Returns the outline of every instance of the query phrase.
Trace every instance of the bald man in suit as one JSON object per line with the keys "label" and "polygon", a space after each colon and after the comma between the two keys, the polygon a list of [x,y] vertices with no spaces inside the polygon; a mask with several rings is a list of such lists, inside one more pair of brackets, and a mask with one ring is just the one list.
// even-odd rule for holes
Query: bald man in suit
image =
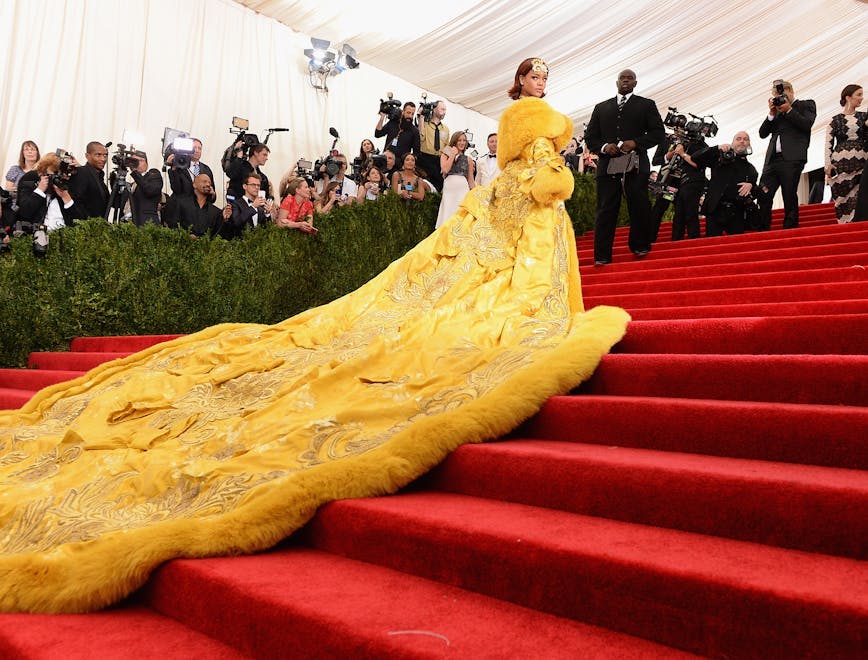
{"label": "bald man in suit", "polygon": [[617,81],[617,96],[596,104],[585,133],[585,141],[590,151],[600,154],[596,172],[597,204],[594,246],[595,266],[602,266],[611,263],[615,231],[622,195],[626,198],[630,218],[629,247],[636,257],[643,257],[650,251],[653,234],[653,219],[648,191],[650,168],[647,150],[661,143],[665,138],[665,129],[654,100],[632,94],[637,82],[635,73],[627,68],[619,74]]}

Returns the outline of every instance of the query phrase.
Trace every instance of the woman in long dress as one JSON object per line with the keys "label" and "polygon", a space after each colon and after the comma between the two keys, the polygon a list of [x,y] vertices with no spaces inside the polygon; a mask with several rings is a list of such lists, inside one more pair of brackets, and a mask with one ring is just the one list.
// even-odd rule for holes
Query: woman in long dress
{"label": "woman in long dress", "polygon": [[[623,335],[629,316],[621,309],[604,306],[583,310],[574,235],[562,201],[572,193],[573,177],[558,154],[572,135],[571,121],[538,98],[540,87],[528,87],[500,118],[498,159],[503,172],[491,185],[477,186],[445,225],[355,292],[272,326],[232,323],[215,326],[98,367],[82,377],[41,391],[19,411],[0,412],[0,611],[72,612],[99,608],[116,601],[144,583],[150,571],[166,559],[252,552],[268,548],[304,524],[321,504],[334,499],[391,493],[426,472],[459,445],[499,437],[536,412],[548,397],[568,391],[590,376],[601,358]],[[531,68],[547,74],[545,63],[534,59]]]}
{"label": "woman in long dress", "polygon": [[866,139],[868,114],[857,110],[863,100],[863,88],[855,83],[847,86],[842,90],[840,101],[842,112],[834,116],[827,127],[825,147],[825,172],[829,183],[839,224],[853,221],[860,189],[860,178],[868,160],[866,149]]}
{"label": "woman in long dress", "polygon": [[447,147],[440,156],[441,173],[444,177],[443,192],[436,222],[435,228],[442,226],[458,209],[461,202],[469,191],[475,186],[475,166],[473,160],[467,157],[466,152],[468,142],[465,132],[457,131],[451,137]]}

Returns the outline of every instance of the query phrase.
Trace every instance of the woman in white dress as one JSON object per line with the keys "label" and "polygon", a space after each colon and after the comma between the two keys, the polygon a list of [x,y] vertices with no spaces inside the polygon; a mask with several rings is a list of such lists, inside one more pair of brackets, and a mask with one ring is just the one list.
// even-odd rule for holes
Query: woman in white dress
{"label": "woman in white dress", "polygon": [[441,172],[444,177],[443,192],[435,227],[439,228],[458,210],[460,203],[468,192],[475,186],[475,164],[465,153],[469,142],[464,132],[458,131],[452,135],[448,147],[444,149],[440,157]]}

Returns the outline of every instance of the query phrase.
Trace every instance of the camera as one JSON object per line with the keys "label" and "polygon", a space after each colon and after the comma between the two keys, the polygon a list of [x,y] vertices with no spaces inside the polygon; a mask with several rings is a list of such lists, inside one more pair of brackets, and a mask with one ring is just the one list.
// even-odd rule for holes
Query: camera
{"label": "camera", "polygon": [[118,144],[116,153],[112,155],[111,161],[121,173],[125,174],[127,169],[134,169],[138,168],[141,156],[141,152],[129,149],[123,144]]}
{"label": "camera", "polygon": [[[673,149],[680,144],[686,149],[696,143],[703,143],[705,137],[714,137],[718,131],[718,124],[712,115],[701,116],[690,113],[679,113],[678,109],[670,106],[663,122],[665,126],[672,129],[672,133],[667,135],[669,142],[669,149]],[[657,180],[649,183],[649,188],[653,193],[666,199],[672,201],[677,193],[679,184],[686,171],[684,160],[680,155],[676,154],[660,169]]]}
{"label": "camera", "polygon": [[303,158],[299,158],[297,162],[297,174],[298,176],[312,181],[314,177],[313,162],[309,160]]}
{"label": "camera", "polygon": [[59,158],[58,171],[50,177],[50,184],[62,190],[68,189],[70,179],[77,169],[73,156],[68,152],[62,149],[57,149],[55,153]]}
{"label": "camera", "polygon": [[392,92],[387,92],[387,100],[380,99],[379,113],[385,114],[388,120],[398,120],[401,116],[402,113],[401,108],[402,104],[400,100],[394,99]]}
{"label": "camera", "polygon": [[688,112],[687,115],[679,113],[676,107],[669,107],[667,114],[663,121],[664,125],[671,128],[676,135],[683,140],[698,140],[699,138],[714,137],[718,131],[718,125],[713,115],[699,116]]}
{"label": "camera", "polygon": [[385,172],[387,168],[387,159],[385,154],[376,153],[372,155],[371,160],[372,166],[376,167],[383,172]]}
{"label": "camera", "polygon": [[430,122],[433,114],[434,109],[437,105],[439,101],[431,102],[427,102],[427,93],[421,93],[422,99],[419,108],[419,112],[422,116],[426,122]]}
{"label": "camera", "polygon": [[722,164],[726,164],[734,162],[738,157],[742,156],[746,157],[752,154],[752,149],[749,147],[742,153],[738,153],[735,149],[731,148],[726,151],[721,151],[719,157],[719,162]]}
{"label": "camera", "polygon": [[164,166],[169,166],[168,159],[170,156],[174,155],[173,161],[170,166],[179,169],[184,169],[189,168],[194,150],[193,140],[188,132],[178,130],[166,127],[164,133],[162,144],[163,150]]}
{"label": "camera", "polygon": [[[340,173],[341,167],[341,163],[336,159],[337,153],[336,151],[332,151],[323,158],[316,161],[314,168],[314,175],[317,180],[326,175],[333,179]],[[324,171],[321,169],[324,165]]]}
{"label": "camera", "polygon": [[772,99],[772,106],[778,107],[790,102],[784,91],[784,81],[779,79],[773,82],[773,86],[776,94]]}

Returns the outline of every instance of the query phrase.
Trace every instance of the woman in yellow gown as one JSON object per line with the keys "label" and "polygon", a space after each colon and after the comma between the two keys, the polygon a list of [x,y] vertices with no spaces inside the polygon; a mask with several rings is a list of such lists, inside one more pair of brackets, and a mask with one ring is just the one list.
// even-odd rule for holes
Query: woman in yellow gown
{"label": "woman in yellow gown", "polygon": [[392,493],[432,467],[459,445],[499,437],[533,414],[549,396],[566,392],[591,375],[601,357],[623,336],[629,316],[615,307],[582,308],[574,234],[562,201],[571,194],[574,179],[558,154],[572,136],[572,122],[541,100],[548,68],[539,60],[525,60],[515,77],[519,98],[500,120],[498,161],[503,172],[490,186],[476,187],[446,224],[361,288],[331,303],[274,325],[222,324],[98,367],[74,381],[44,389],[19,411],[0,412],[0,611],[70,612],[91,610],[113,603],[142,584],[152,569],[169,558],[249,553],[271,546],[301,526],[328,500]]}

